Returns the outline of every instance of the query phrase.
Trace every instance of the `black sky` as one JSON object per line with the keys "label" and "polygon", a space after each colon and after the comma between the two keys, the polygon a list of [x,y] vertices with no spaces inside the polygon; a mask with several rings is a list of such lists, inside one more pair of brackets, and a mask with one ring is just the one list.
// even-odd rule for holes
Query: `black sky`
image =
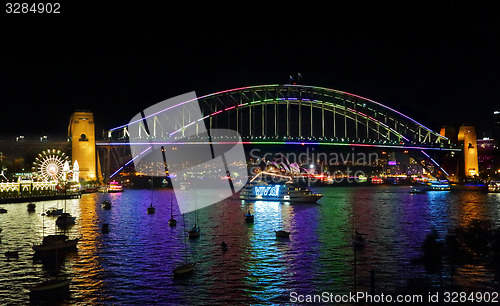
{"label": "black sky", "polygon": [[0,61],[1,136],[18,134],[35,135],[47,134],[65,137],[69,116],[76,109],[91,109],[94,113],[98,129],[108,129],[127,122],[139,111],[164,99],[193,90],[199,95],[242,86],[265,84],[288,83],[288,75],[299,72],[304,76],[303,83],[337,89],[365,96],[397,109],[436,130],[445,124],[459,125],[466,122],[487,129],[491,113],[498,105],[499,30],[498,9],[476,1],[400,1],[392,3],[376,1],[280,2],[179,3],[147,4],[142,1],[126,1],[109,4],[70,1],[62,4],[60,15],[8,15],[2,11],[2,55]]}

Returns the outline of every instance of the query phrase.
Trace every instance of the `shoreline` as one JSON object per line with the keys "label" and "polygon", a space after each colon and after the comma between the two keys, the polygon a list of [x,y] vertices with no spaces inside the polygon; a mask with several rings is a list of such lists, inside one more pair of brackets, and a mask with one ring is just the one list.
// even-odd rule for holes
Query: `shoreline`
{"label": "shoreline", "polygon": [[0,198],[0,204],[10,204],[26,202],[30,202],[46,201],[51,200],[68,199],[72,199],[81,198],[81,193],[72,193],[70,194],[60,194],[44,195],[28,197],[16,197],[4,198]]}

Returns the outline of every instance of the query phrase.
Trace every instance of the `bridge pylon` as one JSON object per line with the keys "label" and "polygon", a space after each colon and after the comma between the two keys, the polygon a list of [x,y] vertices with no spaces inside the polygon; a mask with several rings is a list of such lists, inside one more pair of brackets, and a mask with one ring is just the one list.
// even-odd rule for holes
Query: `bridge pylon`
{"label": "bridge pylon", "polygon": [[77,110],[71,116],[68,128],[68,139],[71,143],[72,161],[78,161],[80,168],[80,179],[84,181],[97,180],[97,168],[95,132],[93,113],[89,111]]}

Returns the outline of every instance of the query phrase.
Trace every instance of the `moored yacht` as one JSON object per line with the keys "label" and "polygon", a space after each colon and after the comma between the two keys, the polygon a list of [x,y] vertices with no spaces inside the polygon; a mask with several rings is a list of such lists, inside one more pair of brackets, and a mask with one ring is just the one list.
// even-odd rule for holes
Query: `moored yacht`
{"label": "moored yacht", "polygon": [[71,214],[67,213],[62,213],[57,219],[55,224],[61,227],[64,227],[72,225],[74,225],[76,217],[71,216]]}
{"label": "moored yacht", "polygon": [[60,250],[69,249],[75,248],[80,238],[73,239],[69,239],[67,235],[61,234],[56,234],[54,235],[49,235],[44,237],[41,245],[34,245],[32,249],[36,252],[48,252]]}

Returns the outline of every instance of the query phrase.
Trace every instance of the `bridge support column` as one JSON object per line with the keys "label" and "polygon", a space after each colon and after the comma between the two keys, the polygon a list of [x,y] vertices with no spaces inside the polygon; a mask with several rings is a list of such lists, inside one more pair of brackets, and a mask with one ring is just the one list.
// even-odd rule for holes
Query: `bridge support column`
{"label": "bridge support column", "polygon": [[300,138],[302,135],[301,125],[302,119],[301,112],[302,114],[302,103],[303,102],[299,101],[299,111],[298,128],[298,134]]}
{"label": "bridge support column", "polygon": [[347,115],[346,104],[344,100],[344,135],[347,140]]}
{"label": "bridge support column", "polygon": [[313,104],[311,101],[310,110],[310,136],[312,139],[313,135]]}
{"label": "bridge support column", "polygon": [[277,123],[278,116],[277,107],[277,103],[275,103],[274,105],[275,113],[274,111],[275,115],[274,125],[275,129],[275,134],[276,138],[278,136]]}
{"label": "bridge support column", "polygon": [[335,139],[336,135],[336,108],[334,104],[333,106],[333,136]]}
{"label": "bridge support column", "polygon": [[249,136],[253,135],[252,130],[252,107],[250,104],[249,109]]}
{"label": "bridge support column", "polygon": [[325,122],[324,107],[324,102],[322,102],[322,136],[324,139],[325,135]]}
{"label": "bridge support column", "polygon": [[106,145],[105,163],[105,173],[103,182],[104,184],[108,184],[111,173],[110,168],[110,163],[111,147],[109,144],[107,147]]}
{"label": "bridge support column", "polygon": [[261,115],[261,123],[262,127],[261,128],[262,132],[262,136],[265,136],[265,104],[262,104]]}
{"label": "bridge support column", "polygon": [[290,116],[289,110],[290,104],[288,100],[287,103],[287,120],[286,118],[287,126],[286,124],[287,137],[290,137],[290,128],[289,130],[290,124],[289,120]]}
{"label": "bridge support column", "polygon": [[369,139],[370,139],[369,134],[369,120],[367,115],[366,120],[366,138]]}
{"label": "bridge support column", "polygon": [[358,131],[358,114],[356,110],[355,111],[355,139],[357,140],[359,138]]}
{"label": "bridge support column", "polygon": [[236,129],[237,133],[241,135],[240,131],[239,130],[239,110],[237,107],[236,112]]}

